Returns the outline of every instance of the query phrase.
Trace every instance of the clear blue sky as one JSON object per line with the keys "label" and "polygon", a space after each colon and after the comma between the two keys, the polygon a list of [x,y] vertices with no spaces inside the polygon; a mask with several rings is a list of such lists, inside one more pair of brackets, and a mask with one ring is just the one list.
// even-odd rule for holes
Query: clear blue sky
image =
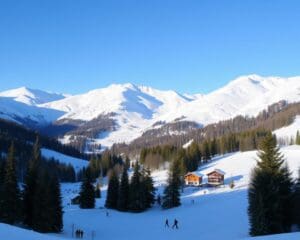
{"label": "clear blue sky", "polygon": [[183,93],[208,92],[221,86],[232,79],[240,75],[255,73],[263,75],[272,75],[289,76],[300,75],[300,0],[143,0],[11,0],[0,0],[0,90],[24,86],[59,92],[73,93],[81,93],[90,89],[102,87],[112,83],[130,82],[165,89],[173,89]]}

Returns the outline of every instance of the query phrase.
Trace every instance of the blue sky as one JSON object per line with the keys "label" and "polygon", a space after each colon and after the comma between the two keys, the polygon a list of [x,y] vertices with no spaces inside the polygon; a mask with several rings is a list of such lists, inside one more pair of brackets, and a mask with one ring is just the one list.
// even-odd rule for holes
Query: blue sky
{"label": "blue sky", "polygon": [[128,82],[150,86],[162,89],[173,89],[183,93],[208,92],[222,86],[239,75],[252,74],[290,76],[300,75],[300,1],[295,0],[154,0],[44,0],[0,0],[0,90],[24,86],[59,92],[74,93],[81,93],[91,89],[102,87],[112,83],[123,83]]}

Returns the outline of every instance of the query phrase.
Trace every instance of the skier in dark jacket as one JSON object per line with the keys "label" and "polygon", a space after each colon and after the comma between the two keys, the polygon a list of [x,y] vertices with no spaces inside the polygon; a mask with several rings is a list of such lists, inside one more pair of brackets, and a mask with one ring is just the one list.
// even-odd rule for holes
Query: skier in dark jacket
{"label": "skier in dark jacket", "polygon": [[176,228],[176,229],[180,228],[178,226],[178,220],[176,219],[174,219],[174,223],[172,227],[172,229]]}

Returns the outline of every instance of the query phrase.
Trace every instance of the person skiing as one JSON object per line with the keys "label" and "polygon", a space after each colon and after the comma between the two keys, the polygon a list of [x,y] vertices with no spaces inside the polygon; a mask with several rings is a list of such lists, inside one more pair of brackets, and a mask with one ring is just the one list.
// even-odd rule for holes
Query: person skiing
{"label": "person skiing", "polygon": [[165,227],[169,228],[169,222],[167,218],[165,222]]}
{"label": "person skiing", "polygon": [[174,219],[174,223],[172,227],[172,229],[176,228],[176,229],[180,228],[178,226],[178,220],[176,219]]}

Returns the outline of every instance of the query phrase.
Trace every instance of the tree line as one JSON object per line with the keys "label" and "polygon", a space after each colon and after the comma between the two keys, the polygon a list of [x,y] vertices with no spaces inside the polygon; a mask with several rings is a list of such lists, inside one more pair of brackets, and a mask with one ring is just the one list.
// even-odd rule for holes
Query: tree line
{"label": "tree line", "polygon": [[185,148],[167,145],[163,146],[158,146],[151,148],[142,148],[140,155],[140,159],[141,163],[153,170],[162,168],[179,156],[182,160],[183,168],[185,173],[197,170],[200,165],[206,163],[216,155],[229,153],[239,151],[246,151],[253,150],[257,149],[262,139],[266,136],[269,131],[262,129],[257,129],[239,133],[232,133],[216,138],[206,140],[199,144],[195,141]]}
{"label": "tree line", "polygon": [[40,144],[38,138],[33,147],[32,156],[28,164],[24,184],[22,188],[19,186],[17,177],[16,164],[16,155],[14,143],[11,143],[5,163],[1,163],[0,174],[0,221],[9,224],[18,224],[42,233],[51,232],[61,232],[63,227],[60,185],[58,177],[56,174],[43,167],[41,159]]}
{"label": "tree line", "polygon": [[[169,172],[167,184],[162,197],[159,194],[156,198],[154,183],[152,178],[150,168],[142,167],[137,160],[133,166],[133,172],[131,178],[128,177],[129,165],[124,164],[121,172],[119,168],[114,168],[110,170],[108,174],[109,178],[108,186],[105,204],[105,207],[109,209],[113,209],[124,212],[130,212],[137,213],[142,212],[152,207],[157,202],[163,209],[167,209],[180,206],[180,190],[183,185],[183,178],[182,162],[179,156],[172,163]],[[92,178],[90,171],[86,171],[84,179],[82,183],[79,198],[80,207],[84,209],[89,208],[95,208],[95,198],[99,190],[99,186],[95,185],[95,179]],[[102,193],[98,193],[99,197]]]}

